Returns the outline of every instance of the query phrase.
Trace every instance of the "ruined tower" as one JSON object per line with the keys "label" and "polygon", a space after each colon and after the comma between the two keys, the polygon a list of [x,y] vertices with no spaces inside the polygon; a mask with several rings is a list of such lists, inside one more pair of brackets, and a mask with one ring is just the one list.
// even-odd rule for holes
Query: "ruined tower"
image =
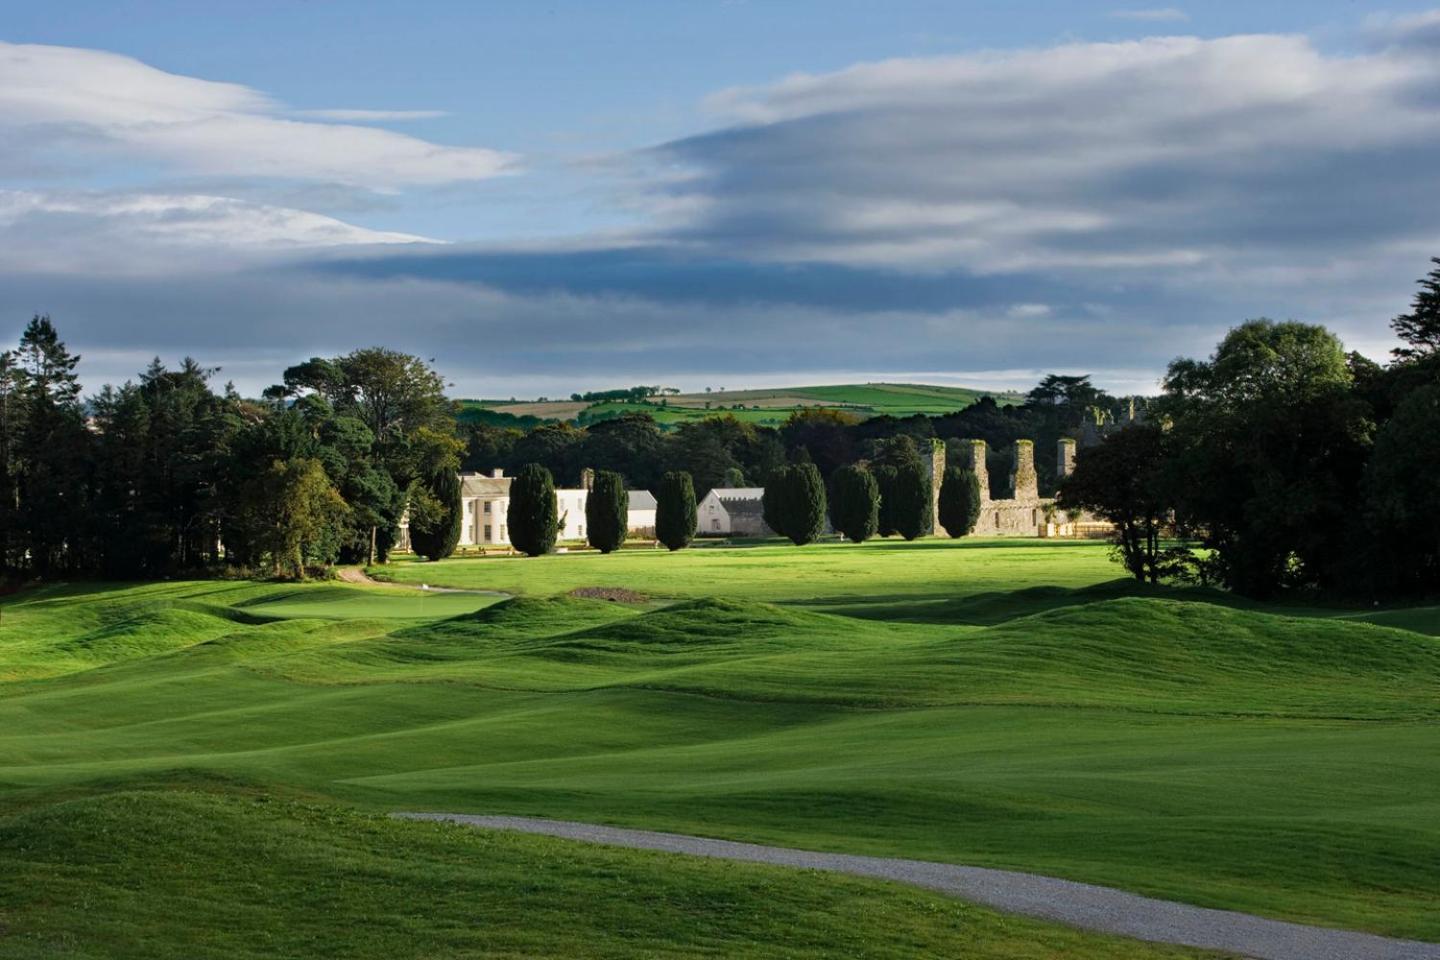
{"label": "ruined tower", "polygon": [[1010,479],[1010,484],[1013,498],[1018,501],[1031,501],[1038,500],[1038,480],[1034,465],[1033,441],[1028,440],[1016,440],[1014,446],[1014,463]]}
{"label": "ruined tower", "polygon": [[946,467],[946,447],[944,441],[936,438],[930,438],[930,472],[932,488],[932,523],[931,532],[935,533],[941,530],[939,511],[940,493]]}
{"label": "ruined tower", "polygon": [[1057,445],[1057,479],[1063,479],[1071,475],[1074,471],[1076,450],[1076,440],[1069,438],[1061,438]]}
{"label": "ruined tower", "polygon": [[968,467],[977,478],[982,504],[989,502],[990,496],[987,461],[988,448],[985,440],[970,440],[969,445]]}

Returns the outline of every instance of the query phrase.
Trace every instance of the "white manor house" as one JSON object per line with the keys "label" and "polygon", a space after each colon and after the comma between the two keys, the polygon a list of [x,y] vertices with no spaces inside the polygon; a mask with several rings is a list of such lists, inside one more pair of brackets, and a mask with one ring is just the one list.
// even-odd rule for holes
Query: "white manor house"
{"label": "white manor house", "polygon": [[[507,522],[512,478],[497,469],[488,473],[461,473],[462,524],[459,547],[509,546],[510,542]],[[586,538],[586,506],[593,474],[589,469],[582,472],[582,486],[578,488],[556,488],[557,514],[560,519],[559,540],[579,541]],[[641,537],[655,536],[656,500],[648,490],[629,490],[628,528],[631,536]],[[408,550],[410,546],[407,520],[402,520],[398,549]]]}

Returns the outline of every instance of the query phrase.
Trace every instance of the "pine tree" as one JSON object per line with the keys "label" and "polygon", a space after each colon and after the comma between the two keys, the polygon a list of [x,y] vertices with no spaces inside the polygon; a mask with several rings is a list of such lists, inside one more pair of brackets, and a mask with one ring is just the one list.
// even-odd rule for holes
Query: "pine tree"
{"label": "pine tree", "polygon": [[981,498],[978,479],[973,472],[956,467],[948,467],[943,475],[939,503],[939,521],[949,535],[954,538],[966,536],[973,531],[979,517],[981,506]]}
{"label": "pine tree", "polygon": [[864,467],[849,465],[838,468],[831,477],[829,505],[832,524],[834,528],[852,541],[863,542],[876,534],[879,523],[880,494],[876,478]]}
{"label": "pine tree", "polygon": [[585,510],[586,520],[586,531],[588,542],[602,553],[607,554],[622,547],[628,532],[628,496],[622,475],[614,471],[600,470],[595,473],[592,487],[587,497]]}
{"label": "pine tree", "polygon": [[918,461],[904,463],[897,470],[894,484],[893,505],[891,518],[897,532],[908,541],[930,533],[933,521],[930,471],[925,463]]}
{"label": "pine tree", "polygon": [[540,556],[553,551],[558,536],[559,526],[558,510],[553,477],[548,469],[532,462],[523,467],[511,483],[509,508],[507,520],[511,543],[529,556]]}
{"label": "pine tree", "polygon": [[11,456],[14,463],[16,495],[16,527],[33,571],[42,576],[61,571],[79,571],[85,564],[91,529],[89,509],[90,479],[93,472],[93,437],[85,426],[78,379],[74,372],[80,356],[69,353],[48,316],[35,316],[24,331],[15,358],[14,380],[21,417]]}
{"label": "pine tree", "polygon": [[656,526],[657,539],[673,552],[689,545],[696,533],[697,527],[697,510],[693,482],[690,474],[683,471],[674,471],[665,473],[658,488]]}
{"label": "pine tree", "polygon": [[1437,266],[1419,283],[1421,290],[1416,296],[1410,313],[1396,317],[1392,322],[1392,329],[1407,346],[1394,349],[1393,354],[1400,359],[1416,359],[1440,352],[1440,256],[1431,260]]}

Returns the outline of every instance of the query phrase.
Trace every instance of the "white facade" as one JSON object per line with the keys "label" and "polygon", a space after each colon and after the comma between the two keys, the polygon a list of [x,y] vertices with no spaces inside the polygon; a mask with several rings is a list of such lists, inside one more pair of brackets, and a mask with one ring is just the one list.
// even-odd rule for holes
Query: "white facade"
{"label": "white facade", "polygon": [[[463,519],[459,547],[505,546],[510,544],[508,521],[510,478],[497,469],[489,474],[461,473]],[[556,490],[557,515],[562,523],[557,538],[561,541],[582,541],[586,538],[585,509],[589,491],[582,488],[560,488]],[[630,508],[628,514],[628,528],[632,536],[654,536],[656,500],[648,491],[630,491]],[[402,520],[401,549],[409,549],[408,522]]]}

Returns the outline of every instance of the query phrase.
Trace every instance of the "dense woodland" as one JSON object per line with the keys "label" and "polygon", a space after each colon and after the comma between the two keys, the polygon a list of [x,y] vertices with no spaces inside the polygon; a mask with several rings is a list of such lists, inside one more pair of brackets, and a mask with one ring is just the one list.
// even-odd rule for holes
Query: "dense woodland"
{"label": "dense woodland", "polygon": [[[824,491],[870,489],[848,469],[862,462],[882,494],[873,526],[881,533],[924,534],[891,508],[921,495],[901,483],[886,505],[885,489],[913,468],[931,438],[944,440],[958,469],[966,438],[989,442],[992,495],[1003,496],[1011,442],[1035,439],[1042,494],[1056,488],[1053,444],[1090,426],[1108,439],[1083,451],[1061,506],[1098,512],[1117,521],[1122,558],[1140,578],[1191,577],[1265,596],[1290,587],[1356,593],[1434,590],[1440,567],[1440,273],[1424,280],[1412,312],[1392,322],[1404,345],[1386,368],[1345,350],[1329,331],[1305,324],[1252,321],[1232,330],[1210,359],[1172,362],[1159,397],[1141,401],[1144,423],[1126,427],[1137,400],[1111,397],[1082,377],[1048,376],[1017,406],[988,399],[948,416],[865,419],[823,408],[798,412],[777,430],[721,415],[664,431],[646,414],[623,416],[588,426],[546,422],[528,429],[460,422],[439,373],[419,358],[378,347],[298,364],[258,399],[215,386],[217,371],[188,360],[173,370],[156,361],[136,380],[83,399],[72,355],[48,316],[32,319],[16,348],[0,356],[0,567],[8,578],[75,576],[146,578],[219,571],[296,577],[333,563],[385,560],[408,510],[412,531],[442,554],[458,528],[456,471],[542,467],[554,484],[576,485],[583,467],[616,474],[622,489],[680,489],[682,473],[697,497],[716,486],[783,486],[784,478]],[[809,542],[820,519],[797,520],[792,540]],[[844,517],[856,529],[871,529],[868,505]],[[949,513],[962,517],[971,498],[959,485]],[[1175,535],[1204,544],[1205,551],[1176,550]],[[815,513],[803,492],[792,499],[800,513]]]}

